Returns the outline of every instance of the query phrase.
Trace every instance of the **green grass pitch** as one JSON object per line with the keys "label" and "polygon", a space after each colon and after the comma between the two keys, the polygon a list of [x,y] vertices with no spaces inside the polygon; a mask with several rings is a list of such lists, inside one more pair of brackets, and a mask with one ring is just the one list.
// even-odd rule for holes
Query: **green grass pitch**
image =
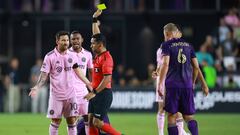
{"label": "green grass pitch", "polygon": [[[44,115],[24,114],[0,114],[0,135],[48,135],[48,127],[50,122]],[[117,130],[121,131],[127,135],[157,135],[156,116],[156,114],[152,113],[110,113],[110,119],[112,124]],[[199,124],[199,129],[200,135],[240,135],[240,114],[196,114],[196,118]],[[67,135],[66,126],[65,120],[60,127],[59,131],[59,135]],[[165,134],[167,135],[166,129]]]}

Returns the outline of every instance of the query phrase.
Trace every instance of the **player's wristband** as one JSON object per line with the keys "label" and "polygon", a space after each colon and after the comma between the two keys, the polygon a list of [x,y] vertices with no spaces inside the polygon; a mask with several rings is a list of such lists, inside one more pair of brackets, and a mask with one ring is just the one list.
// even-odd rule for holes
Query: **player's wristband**
{"label": "player's wristband", "polygon": [[76,63],[75,63],[72,68],[74,69],[78,68],[78,64]]}
{"label": "player's wristband", "polygon": [[97,17],[94,17],[92,21],[92,23],[97,23],[98,20]]}

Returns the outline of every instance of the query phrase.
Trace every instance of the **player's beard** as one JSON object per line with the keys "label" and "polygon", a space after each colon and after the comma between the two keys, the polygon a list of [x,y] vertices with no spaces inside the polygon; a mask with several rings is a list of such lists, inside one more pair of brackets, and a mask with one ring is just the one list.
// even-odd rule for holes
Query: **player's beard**
{"label": "player's beard", "polygon": [[59,51],[62,52],[66,51],[67,50],[69,45],[67,44],[63,44],[59,47]]}

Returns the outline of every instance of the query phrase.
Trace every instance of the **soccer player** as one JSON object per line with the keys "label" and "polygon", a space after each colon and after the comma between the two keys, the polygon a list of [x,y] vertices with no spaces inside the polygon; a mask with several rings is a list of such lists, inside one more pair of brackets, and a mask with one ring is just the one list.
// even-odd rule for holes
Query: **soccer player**
{"label": "soccer player", "polygon": [[[162,49],[163,59],[162,65],[160,69],[160,77],[159,84],[161,84],[165,81],[165,87],[166,91],[165,98],[165,105],[164,109],[168,112],[168,131],[169,135],[178,135],[178,129],[176,123],[177,112],[181,112],[185,121],[187,122],[188,128],[192,135],[198,135],[198,129],[197,122],[194,118],[195,109],[194,106],[194,96],[193,87],[199,72],[201,77],[200,69],[196,58],[195,53],[191,45],[182,38],[173,38],[178,33],[178,29],[176,25],[172,23],[169,23],[164,26],[164,33],[165,41],[162,45]],[[208,88],[205,83],[201,83],[203,84],[203,90],[206,96],[208,94]],[[163,97],[163,86],[159,85],[158,90],[159,95]],[[203,81],[202,79],[199,80]]]}
{"label": "soccer player", "polygon": [[[83,39],[82,35],[77,31],[73,31],[70,36],[70,42],[72,46],[69,50],[76,53],[76,55],[78,58],[78,66],[81,70],[83,73],[85,77],[88,69],[88,77],[90,81],[91,79],[92,71],[93,67],[92,60],[92,54],[88,51],[82,47]],[[88,91],[85,83],[80,79],[79,79],[77,75],[75,74],[74,78],[75,80],[74,87],[76,91],[77,100],[78,106],[78,110],[79,116],[82,116],[84,120],[85,126],[85,131],[86,135],[88,135],[89,131],[88,130],[88,124],[86,124],[88,121],[88,102],[85,98],[84,100],[84,96],[88,94]],[[80,124],[79,122],[78,124]]]}
{"label": "soccer player", "polygon": [[[89,80],[91,80],[92,72],[93,69],[92,56],[91,52],[88,51],[82,47],[82,44],[84,40],[80,32],[78,31],[73,31],[70,36],[70,42],[72,46],[69,50],[76,53],[78,58],[78,60],[77,58],[79,64],[78,66],[81,70],[85,77],[88,70],[88,76]],[[78,135],[89,135],[89,130],[87,122],[88,122],[88,101],[85,99],[84,98],[88,93],[88,91],[86,85],[79,77],[75,75],[74,78],[76,82],[74,83],[74,87],[76,91],[77,100],[78,104],[78,108],[79,116],[81,116],[83,117],[83,121],[79,121],[78,125],[77,123]],[[84,126],[82,125],[85,125],[85,134],[83,134],[80,127]],[[105,116],[107,117],[103,119],[105,119],[107,123],[109,123],[107,115]]]}
{"label": "soccer player", "polygon": [[75,91],[73,86],[74,82],[73,77],[75,73],[84,81],[91,90],[91,83],[85,78],[83,74],[77,66],[76,56],[72,52],[68,51],[69,43],[69,36],[67,31],[61,31],[56,34],[56,43],[57,45],[55,49],[51,51],[45,56],[44,61],[41,68],[41,71],[38,82],[36,84],[30,91],[29,96],[34,98],[40,88],[44,85],[48,78],[48,74],[50,77],[50,93],[47,117],[51,119],[51,123],[49,127],[49,135],[58,135],[58,128],[61,122],[62,115],[65,117],[68,125],[68,135],[76,135],[76,125],[75,127],[76,116],[78,116],[78,110],[76,96]]}
{"label": "soccer player", "polygon": [[[164,130],[165,114],[165,110],[163,109],[164,105],[164,98],[158,95],[158,91],[157,93],[159,82],[159,78],[158,74],[161,66],[162,64],[162,50],[161,45],[160,47],[157,51],[157,69],[152,73],[152,77],[156,79],[156,102],[158,102],[158,108],[157,119],[158,131],[159,135],[164,135]],[[177,115],[177,125],[179,133],[179,135],[190,135],[184,129],[184,125],[182,116],[179,112]],[[181,38],[182,34],[179,30],[179,33],[175,35],[175,38]],[[165,85],[163,81],[163,84],[161,84],[164,90]],[[165,94],[164,92],[163,90],[163,94]]]}
{"label": "soccer player", "polygon": [[96,55],[93,61],[94,68],[92,80],[92,84],[94,93],[89,93],[86,97],[86,99],[90,100],[89,103],[89,115],[90,121],[89,123],[90,135],[98,135],[98,129],[99,129],[109,134],[114,135],[121,135],[121,133],[120,133],[113,128],[110,124],[106,123],[103,122],[103,118],[107,113],[111,105],[113,97],[111,87],[112,76],[113,64],[113,60],[111,55],[109,51],[107,51],[106,46],[106,40],[104,35],[100,33],[100,30],[97,23],[97,17],[101,15],[102,11],[98,10],[94,13],[93,18],[93,22],[92,27],[93,35],[91,41],[91,46],[92,50]]}

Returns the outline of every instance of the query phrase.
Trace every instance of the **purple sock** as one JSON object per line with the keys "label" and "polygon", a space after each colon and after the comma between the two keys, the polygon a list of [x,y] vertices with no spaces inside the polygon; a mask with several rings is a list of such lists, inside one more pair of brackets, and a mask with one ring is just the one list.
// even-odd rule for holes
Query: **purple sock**
{"label": "purple sock", "polygon": [[85,135],[85,126],[84,121],[82,118],[79,122],[78,120],[77,127],[77,135]]}
{"label": "purple sock", "polygon": [[198,128],[197,121],[196,120],[192,120],[188,122],[188,128],[190,131],[192,135],[198,135]]}
{"label": "purple sock", "polygon": [[106,123],[110,124],[110,122],[107,114],[103,119],[104,123]]}
{"label": "purple sock", "polygon": [[177,126],[170,126],[172,127],[168,127],[168,134],[171,135],[178,135],[178,130]]}
{"label": "purple sock", "polygon": [[[77,124],[77,135],[86,135],[85,132],[85,126],[84,121],[82,118]],[[110,124],[108,116],[106,115],[103,119],[104,123],[109,123]],[[101,133],[99,134],[101,135],[105,135],[107,134]]]}

